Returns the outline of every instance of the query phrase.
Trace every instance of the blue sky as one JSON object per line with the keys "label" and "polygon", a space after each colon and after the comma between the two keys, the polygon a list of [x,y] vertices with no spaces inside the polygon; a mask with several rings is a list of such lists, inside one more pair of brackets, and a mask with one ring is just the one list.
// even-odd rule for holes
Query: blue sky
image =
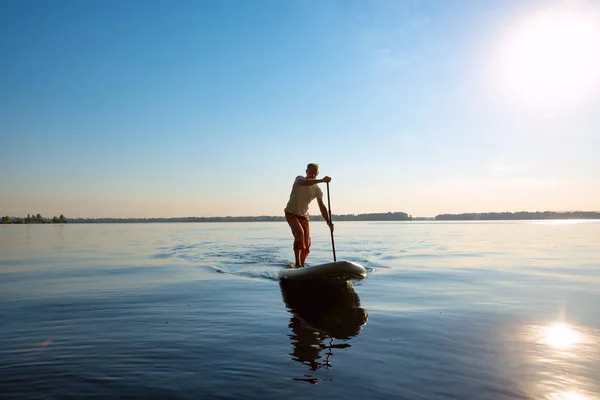
{"label": "blue sky", "polygon": [[404,211],[415,216],[433,216],[439,213],[536,210],[600,210],[600,113],[600,59],[594,55],[600,47],[600,5],[590,2],[469,1],[197,1],[2,1],[0,5],[0,134],[3,150],[0,160],[0,214],[18,216],[28,214],[106,217],[281,215],[295,176],[304,173],[307,162],[319,162],[322,175],[332,176],[331,199],[333,213]]}

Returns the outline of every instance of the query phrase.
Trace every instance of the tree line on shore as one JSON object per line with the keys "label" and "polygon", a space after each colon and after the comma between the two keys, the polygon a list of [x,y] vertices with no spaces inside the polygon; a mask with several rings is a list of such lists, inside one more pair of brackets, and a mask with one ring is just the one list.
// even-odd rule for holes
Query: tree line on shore
{"label": "tree line on shore", "polygon": [[35,215],[29,214],[25,218],[5,216],[1,217],[0,222],[2,224],[34,224],[57,223],[67,223],[69,222],[62,213],[59,217],[53,215],[53,218],[45,218],[39,213]]}
{"label": "tree line on shore", "polygon": [[[162,222],[274,222],[286,220],[284,216],[227,216],[225,217],[182,217],[160,218],[72,218],[68,220],[72,223],[136,223],[151,222],[155,223]],[[405,213],[401,212],[388,212],[386,213],[355,214],[337,215],[332,216],[333,221],[410,221],[412,217]],[[314,221],[323,220],[322,216],[317,215],[309,217]]]}
{"label": "tree line on shore", "polygon": [[436,216],[434,220],[528,220],[551,219],[600,219],[600,212],[587,212],[583,211],[561,212],[544,211],[542,212],[529,212],[523,211],[521,212],[498,212],[476,213],[450,214],[441,214]]}
{"label": "tree line on shore", "polygon": [[[528,220],[551,219],[600,219],[600,212],[573,211],[569,212],[553,212],[549,211],[539,212],[522,212],[498,212],[451,214],[441,214],[434,217],[415,217],[403,212],[396,212],[332,215],[333,222],[342,221],[408,221],[431,220],[440,221],[463,220]],[[1,224],[32,224],[55,223],[149,223],[172,222],[266,222],[285,221],[285,216],[237,216],[215,217],[181,217],[159,218],[67,218],[62,214],[58,217],[44,218],[39,214],[35,215],[29,214],[25,218],[5,216],[1,217]],[[310,216],[312,221],[322,221],[323,219],[321,215]]]}

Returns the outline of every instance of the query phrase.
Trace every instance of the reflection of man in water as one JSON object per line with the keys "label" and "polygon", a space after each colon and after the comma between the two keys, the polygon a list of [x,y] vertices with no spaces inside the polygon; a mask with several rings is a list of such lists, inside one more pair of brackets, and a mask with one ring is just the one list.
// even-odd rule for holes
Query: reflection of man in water
{"label": "reflection of man in water", "polygon": [[[333,355],[333,348],[343,349],[351,346],[347,343],[333,344],[334,338],[345,341],[358,334],[367,321],[367,311],[360,307],[360,299],[349,283],[307,282],[288,282],[283,279],[280,283],[283,300],[291,314],[289,326],[291,330],[289,337],[293,348],[290,354],[293,360],[308,366],[311,371],[315,371],[323,367],[330,368],[330,359]],[[306,375],[303,379],[292,378],[296,380],[303,380],[314,384],[319,382],[317,378]]]}
{"label": "reflection of man in water", "polygon": [[289,326],[293,332],[289,336],[292,342],[293,348],[291,355],[293,360],[297,361],[309,366],[312,371],[320,369],[321,365],[317,360],[321,358],[321,351],[323,348],[323,340],[327,338],[326,335],[305,325],[303,321],[296,316],[292,316]]}

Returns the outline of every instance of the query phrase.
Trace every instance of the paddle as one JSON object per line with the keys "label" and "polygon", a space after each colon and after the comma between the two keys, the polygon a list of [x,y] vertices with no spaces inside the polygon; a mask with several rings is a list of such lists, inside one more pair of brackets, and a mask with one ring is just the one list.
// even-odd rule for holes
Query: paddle
{"label": "paddle", "polygon": [[[327,182],[327,192],[328,204],[329,220],[331,224],[332,222],[331,210],[330,199],[329,186],[329,182]],[[333,253],[334,262],[336,262],[335,246],[334,242],[334,238],[333,231],[330,226],[331,237]]]}

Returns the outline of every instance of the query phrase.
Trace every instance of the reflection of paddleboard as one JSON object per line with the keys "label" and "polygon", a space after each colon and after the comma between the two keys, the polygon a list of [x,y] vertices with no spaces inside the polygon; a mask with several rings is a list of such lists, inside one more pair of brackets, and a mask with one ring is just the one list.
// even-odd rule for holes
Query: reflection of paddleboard
{"label": "reflection of paddleboard", "polygon": [[366,269],[361,265],[357,263],[349,261],[338,261],[302,268],[291,268],[288,264],[288,268],[284,269],[279,272],[279,279],[298,280],[333,279],[344,279],[348,280],[353,279],[362,279],[366,277]]}
{"label": "reflection of paddleboard", "polygon": [[[321,280],[280,280],[280,287],[284,303],[293,315],[311,328],[325,333],[333,338],[347,339],[358,334],[367,322],[368,316],[366,310],[360,306],[360,299],[349,281],[344,282]],[[311,338],[311,335],[301,335],[297,333],[297,341],[304,341]]]}

